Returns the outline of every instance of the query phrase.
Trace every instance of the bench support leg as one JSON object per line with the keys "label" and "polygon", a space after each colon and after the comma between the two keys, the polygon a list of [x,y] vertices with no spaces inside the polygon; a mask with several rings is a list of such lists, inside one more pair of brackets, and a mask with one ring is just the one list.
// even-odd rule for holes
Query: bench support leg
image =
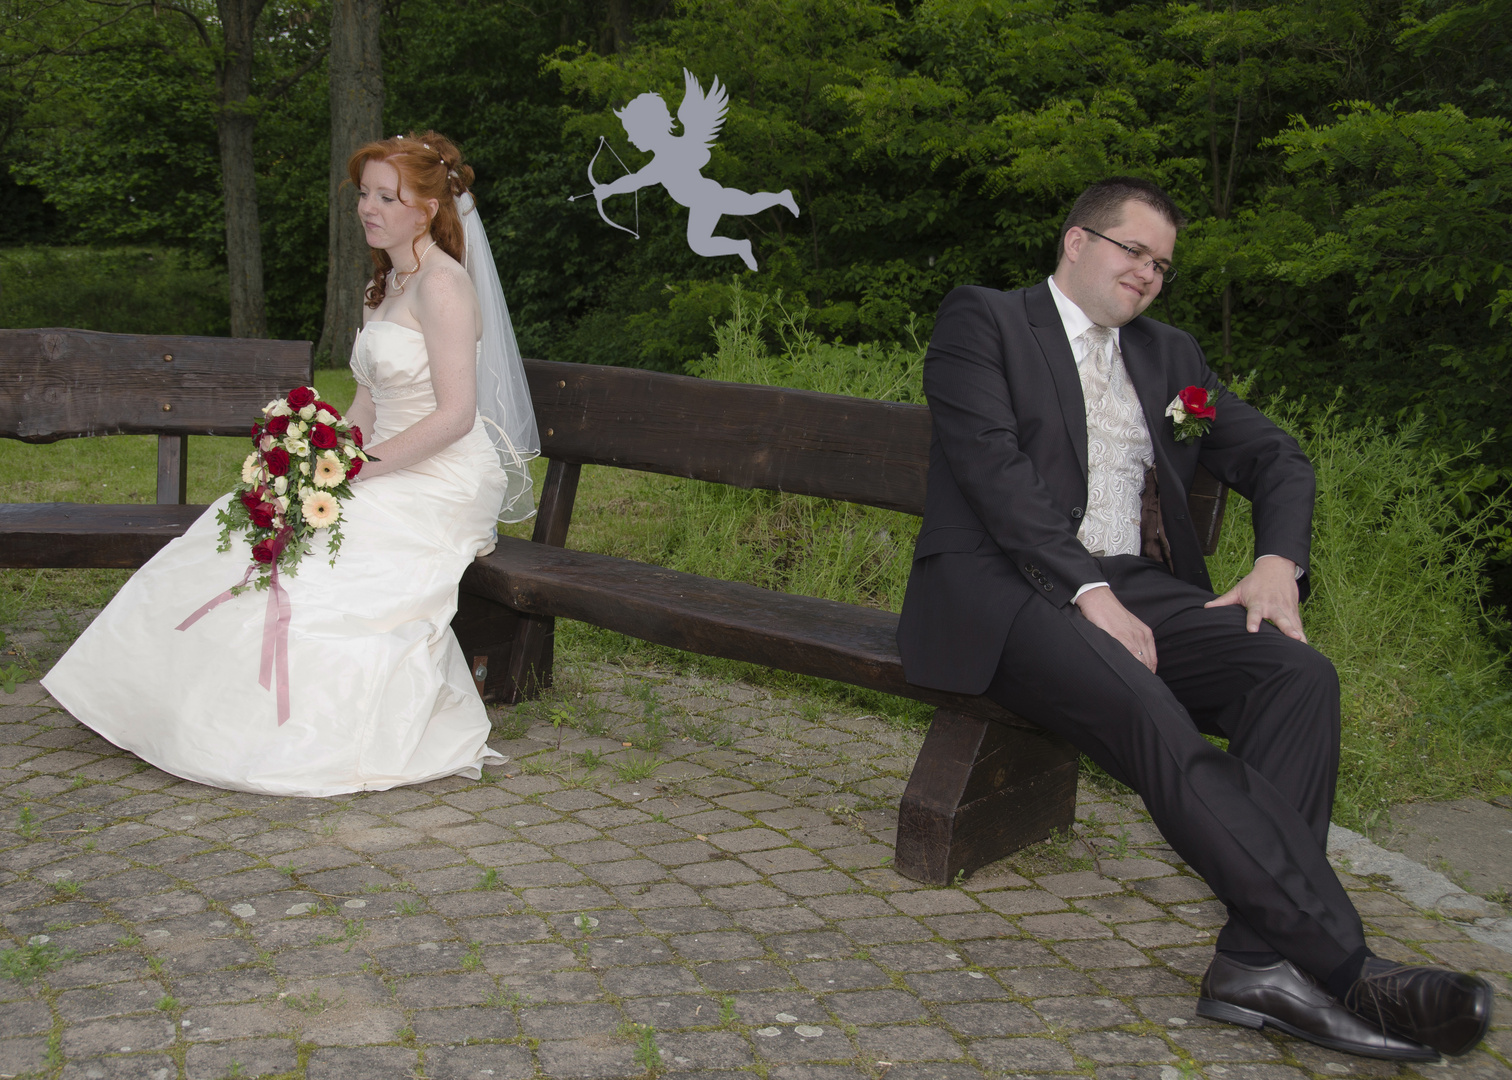
{"label": "bench support leg", "polygon": [[960,871],[970,872],[1073,825],[1079,755],[1068,743],[1044,731],[1012,727],[940,707],[935,715],[901,802],[894,866],[905,877],[937,885],[949,884]]}
{"label": "bench support leg", "polygon": [[[511,704],[537,697],[552,685],[555,618],[526,615],[507,606],[468,592],[464,576],[452,625],[465,655],[476,670],[475,656],[487,659],[482,694],[484,701]],[[559,547],[564,546],[572,514],[581,465],[551,459],[539,501],[532,541]]]}
{"label": "bench support leg", "polygon": [[160,435],[158,439],[156,503],[161,504],[185,504],[187,500],[187,436]]}
{"label": "bench support leg", "polygon": [[[480,694],[485,702],[511,704],[536,696],[550,685],[554,631],[553,620],[532,618],[506,606],[467,591],[464,584],[458,595],[458,608],[451,625],[477,682],[481,681]],[[481,680],[475,677],[480,657],[486,672]],[[542,633],[540,623],[548,624]]]}

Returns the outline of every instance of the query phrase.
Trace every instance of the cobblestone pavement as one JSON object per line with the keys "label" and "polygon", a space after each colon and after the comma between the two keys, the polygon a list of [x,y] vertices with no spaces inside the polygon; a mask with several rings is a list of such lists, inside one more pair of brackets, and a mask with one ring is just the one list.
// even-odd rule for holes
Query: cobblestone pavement
{"label": "cobblestone pavement", "polygon": [[[1136,802],[1082,787],[1076,837],[1036,847],[948,888],[925,888],[889,870],[896,803],[920,740],[871,718],[832,714],[744,685],[604,667],[581,670],[524,724],[518,710],[498,710],[509,762],[477,784],[456,778],[393,791],[314,801],[224,792],[175,779],[108,745],[54,706],[35,682],[0,700],[0,910],[6,975],[0,983],[0,1074],[98,1080],[280,1076],[322,1080],[676,1077],[698,1080],[967,1080],[1008,1074],[1071,1073],[1115,1080],[1288,1080],[1414,1072],[1196,1018],[1193,995],[1223,911],[1163,843]],[[1371,881],[1346,878],[1381,954],[1487,971],[1501,993],[1512,994],[1512,956],[1469,940],[1454,923],[1417,910]],[[1502,1028],[1471,1056],[1420,1070],[1423,1077],[1511,1077],[1512,1029]]]}

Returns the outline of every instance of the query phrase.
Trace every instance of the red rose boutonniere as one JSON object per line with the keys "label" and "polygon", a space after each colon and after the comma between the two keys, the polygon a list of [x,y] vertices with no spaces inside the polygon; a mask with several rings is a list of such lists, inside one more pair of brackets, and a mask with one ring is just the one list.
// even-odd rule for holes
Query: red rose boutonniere
{"label": "red rose boutonniere", "polygon": [[1183,389],[1167,408],[1165,415],[1172,418],[1174,438],[1179,442],[1189,442],[1208,433],[1216,413],[1216,394],[1200,386],[1193,385]]}

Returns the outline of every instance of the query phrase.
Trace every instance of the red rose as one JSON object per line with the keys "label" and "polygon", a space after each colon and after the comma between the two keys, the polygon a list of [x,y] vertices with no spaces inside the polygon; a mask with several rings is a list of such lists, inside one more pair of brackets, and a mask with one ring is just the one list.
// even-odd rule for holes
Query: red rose
{"label": "red rose", "polygon": [[241,502],[249,512],[262,501],[259,493],[249,491],[240,493],[239,497]]}
{"label": "red rose", "polygon": [[267,422],[266,427],[267,433],[276,437],[281,437],[286,434],[289,426],[289,421],[288,417],[282,416],[271,417]]}
{"label": "red rose", "polygon": [[288,472],[290,464],[290,457],[287,451],[280,447],[276,447],[265,452],[263,456],[265,465],[272,476],[282,476]]}
{"label": "red rose", "polygon": [[276,505],[266,502],[261,502],[249,508],[249,514],[253,525],[257,528],[269,528],[273,527],[278,509]]}
{"label": "red rose", "polygon": [[361,470],[363,463],[362,458],[353,458],[346,473],[346,479],[351,480],[357,477]]}
{"label": "red rose", "polygon": [[262,434],[262,428],[260,424],[254,423],[251,428],[250,437],[254,445],[259,442]]}
{"label": "red rose", "polygon": [[1216,415],[1216,407],[1209,404],[1209,393],[1205,388],[1193,385],[1183,389],[1179,395],[1182,406],[1189,416],[1199,419],[1214,419]]}
{"label": "red rose", "polygon": [[364,439],[362,431],[357,425],[351,425],[349,433],[359,448],[364,445]]}
{"label": "red rose", "polygon": [[290,391],[286,399],[287,403],[291,409],[298,411],[309,405],[313,404],[316,400],[314,392],[309,387],[297,387]]}
{"label": "red rose", "polygon": [[323,409],[329,412],[337,420],[341,419],[341,413],[335,407],[324,401],[318,400],[315,403],[317,411]]}
{"label": "red rose", "polygon": [[312,445],[321,449],[334,449],[338,444],[338,437],[335,429],[330,426],[320,423],[315,423],[310,433],[309,440]]}
{"label": "red rose", "polygon": [[255,561],[264,564],[270,564],[275,560],[277,553],[274,537],[269,537],[252,546],[252,554]]}

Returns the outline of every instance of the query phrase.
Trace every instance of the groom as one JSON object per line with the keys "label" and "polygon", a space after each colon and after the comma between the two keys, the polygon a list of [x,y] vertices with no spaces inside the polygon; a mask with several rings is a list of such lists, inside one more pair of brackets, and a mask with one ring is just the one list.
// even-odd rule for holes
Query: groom
{"label": "groom", "polygon": [[[1482,979],[1438,968],[1401,966],[1376,957],[1366,947],[1360,918],[1324,855],[1339,753],[1339,686],[1332,664],[1307,645],[1297,606],[1307,593],[1314,473],[1296,442],[1221,385],[1191,335],[1141,315],[1175,273],[1171,261],[1183,217],[1165,191],[1143,180],[1112,177],[1079,196],[1061,231],[1058,266],[1049,281],[1013,293],[966,286],[946,296],[926,358],[924,384],[934,424],[926,507],[897,636],[907,679],[924,687],[986,696],[1063,737],[1141,795],[1163,836],[1229,908],[1198,1002],[1198,1014],[1251,1027],[1269,1026],[1338,1050],[1398,1060],[1427,1060],[1473,1049],[1489,1025],[1492,991]],[[1222,597],[1213,594],[1185,497],[1199,464],[1253,503],[1256,560],[1250,572]],[[1206,426],[1167,411],[1187,389],[1217,408]],[[1227,752],[1203,739],[1204,733],[1228,738]]]}

